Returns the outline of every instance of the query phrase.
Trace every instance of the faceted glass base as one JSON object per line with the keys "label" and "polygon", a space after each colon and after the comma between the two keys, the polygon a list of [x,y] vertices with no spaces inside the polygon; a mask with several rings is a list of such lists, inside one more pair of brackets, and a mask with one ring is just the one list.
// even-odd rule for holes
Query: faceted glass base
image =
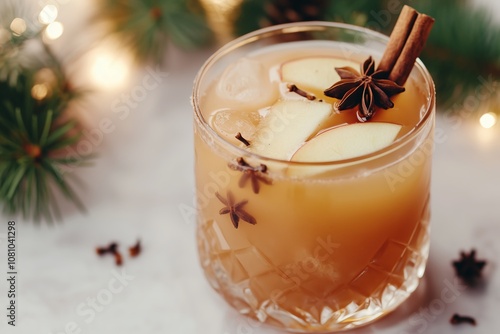
{"label": "faceted glass base", "polygon": [[315,271],[305,270],[291,278],[289,265],[275,265],[266,255],[253,246],[237,249],[229,249],[228,244],[215,221],[201,221],[198,227],[198,241],[201,262],[210,283],[228,302],[241,313],[270,325],[296,332],[327,332],[344,330],[358,327],[369,323],[393,310],[405,300],[416,288],[424,272],[429,250],[429,207],[427,204],[422,219],[413,232],[407,245],[389,239],[380,247],[367,266],[352,278],[349,283],[334,287],[331,275],[319,274],[318,266],[310,265]]}

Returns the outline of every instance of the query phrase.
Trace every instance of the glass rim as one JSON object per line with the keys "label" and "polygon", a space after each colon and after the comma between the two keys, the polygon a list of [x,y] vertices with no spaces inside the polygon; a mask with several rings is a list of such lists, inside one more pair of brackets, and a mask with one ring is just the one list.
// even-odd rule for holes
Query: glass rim
{"label": "glass rim", "polygon": [[204,76],[219,59],[236,49],[263,38],[290,33],[318,31],[323,31],[329,28],[334,28],[355,31],[380,39],[386,43],[390,40],[388,36],[376,31],[367,28],[344,23],[323,21],[308,21],[302,22],[281,24],[259,29],[241,36],[227,43],[214,52],[204,63],[195,77],[191,99],[196,121],[200,124],[219,145],[238,156],[243,156],[273,163],[284,164],[291,166],[312,166],[316,167],[327,166],[336,166],[341,167],[345,165],[359,164],[379,158],[398,150],[420,134],[435,109],[436,98],[434,82],[429,72],[421,60],[417,58],[414,66],[423,78],[430,97],[425,105],[425,113],[410,131],[395,141],[390,145],[380,150],[352,158],[331,161],[311,162],[283,160],[260,155],[237,146],[229,142],[213,129],[203,115],[199,99],[200,95],[200,84]]}

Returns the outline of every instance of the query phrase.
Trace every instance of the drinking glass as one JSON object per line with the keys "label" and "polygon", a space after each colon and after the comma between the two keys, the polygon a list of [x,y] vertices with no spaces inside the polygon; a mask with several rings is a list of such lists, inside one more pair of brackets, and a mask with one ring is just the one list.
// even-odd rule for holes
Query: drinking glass
{"label": "drinking glass", "polygon": [[[409,79],[415,84],[419,114],[411,130],[388,147],[371,154],[340,161],[315,163],[283,161],[260,156],[227,141],[210,124],[210,109],[207,105],[214,84],[228,66],[243,57],[269,49],[292,48],[298,42],[302,51],[318,46],[329,48],[339,57],[362,62],[369,55],[380,60],[389,38],[371,30],[345,24],[322,22],[306,22],[276,26],[252,32],[225,45],[206,61],[196,77],[193,91],[195,167],[197,208],[197,237],[200,262],[209,283],[229,304],[241,313],[264,323],[296,332],[326,332],[354,328],[369,323],[396,308],[416,289],[425,269],[429,251],[429,197],[435,111],[435,92],[432,78],[421,61],[417,60]],[[252,167],[253,171],[243,168],[244,164]]]}

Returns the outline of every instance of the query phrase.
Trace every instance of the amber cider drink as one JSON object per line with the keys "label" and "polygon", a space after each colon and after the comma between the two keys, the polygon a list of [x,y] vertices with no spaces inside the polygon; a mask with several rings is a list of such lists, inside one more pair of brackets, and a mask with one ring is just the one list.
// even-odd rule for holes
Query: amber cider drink
{"label": "amber cider drink", "polygon": [[[354,67],[357,71],[368,55],[379,61],[388,38],[365,29],[334,23],[316,22],[272,27],[255,32],[233,41],[215,53],[206,63],[196,78],[193,96],[197,219],[197,236],[201,265],[210,284],[233,307],[241,313],[270,325],[297,332],[324,332],[356,328],[383,316],[398,306],[416,289],[424,272],[429,250],[429,198],[435,105],[435,95],[432,79],[419,59],[405,85],[406,92],[392,97],[394,108],[377,110],[370,122],[396,124],[400,129],[393,141],[383,148],[358,156],[322,161],[320,154],[315,161],[293,160],[308,141],[329,130],[360,123],[355,110],[338,111],[338,100],[325,96],[314,82],[336,77],[334,68],[328,74],[307,73],[323,63]],[[252,145],[258,141],[271,142],[286,133],[291,139],[278,148],[288,149],[307,122],[298,120],[301,116],[283,107],[280,114],[269,122],[269,116],[285,101],[293,101],[294,110],[313,103],[320,108],[325,107],[325,114],[302,144],[268,157]],[[284,76],[284,64],[294,63],[288,77],[304,78],[304,83],[290,82]],[[313,101],[291,89],[291,83],[315,97]],[[351,139],[340,144],[350,152]],[[247,143],[235,137],[239,133]]]}

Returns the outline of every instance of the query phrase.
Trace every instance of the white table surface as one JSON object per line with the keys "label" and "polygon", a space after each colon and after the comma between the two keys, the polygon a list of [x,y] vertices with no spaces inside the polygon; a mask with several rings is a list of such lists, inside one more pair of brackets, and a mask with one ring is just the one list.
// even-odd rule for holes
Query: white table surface
{"label": "white table surface", "polygon": [[[74,172],[86,185],[78,190],[89,212],[82,214],[68,204],[63,206],[64,221],[51,226],[46,224],[36,225],[19,217],[0,216],[0,268],[5,268],[6,258],[5,223],[14,217],[18,228],[18,315],[16,328],[6,325],[7,285],[2,271],[0,282],[0,333],[52,334],[69,333],[107,334],[111,333],[240,334],[275,334],[283,332],[264,327],[237,314],[209,287],[198,264],[194,219],[183,217],[180,207],[192,206],[194,196],[192,118],[189,97],[193,79],[198,69],[213,50],[204,50],[193,53],[183,52],[171,47],[166,57],[168,75],[158,77],[161,82],[123,116],[123,112],[113,113],[112,108],[134,90],[154,69],[135,68],[121,87],[93,92],[81,105],[76,114],[87,123],[89,129],[95,129],[101,120],[108,118],[114,126],[91,150],[99,155],[92,165]],[[490,130],[480,130],[475,114],[465,114],[458,121],[440,116],[436,122],[440,140],[436,144],[433,169],[431,254],[424,280],[415,294],[395,312],[375,324],[351,333],[497,333],[500,326],[500,275],[498,268],[500,253],[500,124]],[[489,260],[484,272],[486,287],[457,291],[453,301],[442,297],[443,291],[455,281],[451,260],[458,258],[459,250],[467,250],[477,248],[479,257]],[[88,42],[86,20],[91,10],[87,2],[74,0],[63,5],[60,19],[67,27],[65,34],[53,47],[60,54]],[[126,256],[122,268],[115,267],[112,258],[97,258],[94,248],[112,241],[119,242],[123,252],[138,239],[143,241],[143,253],[133,260]],[[89,83],[87,54],[70,67],[75,82]],[[467,325],[456,327],[449,324],[449,319],[454,312],[475,316],[478,322],[477,328]],[[500,3],[496,0],[476,1],[491,5],[495,16],[500,18]],[[96,312],[88,305],[97,299]],[[122,275],[122,284],[115,279]]]}

